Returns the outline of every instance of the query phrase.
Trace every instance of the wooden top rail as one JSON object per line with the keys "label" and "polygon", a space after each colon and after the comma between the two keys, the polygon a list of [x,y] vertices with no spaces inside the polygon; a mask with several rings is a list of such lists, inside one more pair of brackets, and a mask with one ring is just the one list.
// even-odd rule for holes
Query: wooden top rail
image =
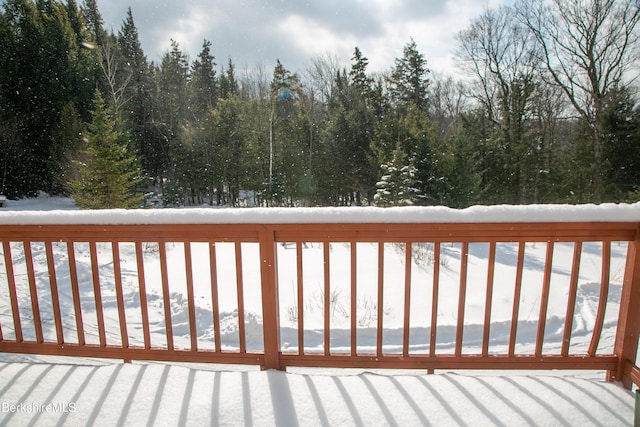
{"label": "wooden top rail", "polygon": [[12,241],[77,241],[86,240],[107,242],[114,241],[147,241],[151,242],[181,241],[204,242],[211,240],[257,242],[261,231],[273,232],[276,242],[291,242],[299,240],[312,241],[330,241],[393,242],[420,241],[453,242],[463,240],[469,242],[544,242],[548,241],[561,242],[590,241],[633,241],[638,233],[638,222],[598,222],[580,223],[549,222],[545,223],[456,223],[452,224],[432,223],[399,224],[379,223],[346,224],[322,223],[278,224],[163,224],[97,225],[0,225],[0,237]]}
{"label": "wooden top rail", "polygon": [[[475,214],[443,208],[398,210],[366,209],[325,210],[247,209],[224,214],[199,212],[143,213],[135,224],[133,213],[27,213],[23,217],[0,215],[0,351],[98,357],[254,364],[276,369],[298,366],[433,369],[604,369],[611,380],[621,380],[628,386],[640,377],[634,363],[640,330],[640,255],[640,205],[577,208],[569,207],[532,208],[532,214],[522,207],[477,208]],[[600,278],[590,342],[580,351],[572,343],[582,259],[587,245],[598,250]],[[546,351],[552,285],[556,244],[567,244],[573,254],[566,270],[566,299],[557,351]],[[620,242],[616,257],[625,256],[615,343],[611,351],[599,352],[612,276],[612,242]],[[526,287],[537,286],[538,305],[533,312],[532,354],[519,354],[517,336],[528,324],[522,321],[521,295]],[[503,350],[489,349],[494,323],[492,305],[499,297],[513,300]],[[514,278],[508,295],[499,295],[495,287],[499,254],[505,244],[511,244]],[[401,323],[397,348],[386,347],[384,336],[397,333],[385,324],[390,292],[403,295],[396,309]],[[526,244],[541,242],[540,279],[528,278],[525,270]],[[482,275],[471,274],[468,260],[474,243],[487,245],[486,269]],[[345,316],[349,341],[343,348],[336,341],[344,333],[332,321],[337,302]],[[455,301],[457,311],[452,325],[443,325],[440,315],[446,302]],[[477,349],[468,349],[464,339],[473,327],[481,327]],[[483,306],[481,325],[469,324],[467,307]],[[362,275],[366,273],[374,294],[362,308]],[[315,298],[321,319],[317,330],[311,324],[309,298]],[[427,296],[429,305],[422,314],[411,309],[419,293]],[[431,253],[415,260],[414,251],[428,243]],[[338,282],[344,282],[344,304],[335,300]],[[452,265],[442,265],[445,249],[456,254]],[[428,325],[416,327],[413,316],[430,316]],[[247,308],[256,293],[260,294],[260,308]],[[451,336],[450,351],[440,349],[444,336]],[[283,296],[292,291],[294,305],[282,304]],[[372,321],[360,325],[361,311],[366,310]],[[403,265],[389,278],[389,262]],[[443,286],[444,276],[455,275],[454,285]],[[363,243],[373,248],[369,258],[363,258]],[[573,217],[568,222],[557,220],[559,212]],[[369,347],[360,343],[364,336],[373,341]],[[387,244],[395,244],[398,252],[389,252]],[[341,244],[340,258],[331,252]],[[512,221],[495,221],[511,214]],[[292,343],[283,342],[285,332]],[[474,299],[479,286],[481,298]],[[248,222],[263,214],[260,221]],[[309,264],[318,256],[318,265]]]}

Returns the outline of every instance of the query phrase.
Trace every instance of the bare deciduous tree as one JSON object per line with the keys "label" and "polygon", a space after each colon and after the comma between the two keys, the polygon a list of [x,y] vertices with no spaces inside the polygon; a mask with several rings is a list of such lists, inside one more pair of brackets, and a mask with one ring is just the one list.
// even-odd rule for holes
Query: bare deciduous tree
{"label": "bare deciduous tree", "polygon": [[118,55],[116,47],[109,39],[105,44],[99,47],[99,54],[98,62],[103,73],[104,77],[109,89],[109,101],[114,112],[117,116],[120,110],[129,99],[126,96],[128,86],[131,81],[133,74],[130,70],[126,70],[125,67],[121,67],[117,55]]}
{"label": "bare deciduous tree", "polygon": [[509,99],[514,83],[520,81],[532,81],[536,71],[537,59],[533,37],[516,21],[515,12],[512,8],[504,7],[486,10],[481,16],[471,22],[468,28],[456,34],[456,38],[459,44],[457,56],[473,77],[479,84],[479,88],[473,92],[473,96],[485,108],[490,119],[498,123],[505,112],[503,106],[499,103]]}
{"label": "bare deciduous tree", "polygon": [[640,18],[640,10],[636,2],[628,0],[546,0],[520,0],[516,7],[521,21],[529,30],[540,49],[540,58],[543,63],[547,80],[560,87],[575,110],[592,130],[593,155],[596,167],[594,182],[594,196],[596,200],[602,199],[603,183],[603,171],[602,167],[603,145],[602,117],[607,95],[623,84],[629,70],[634,63],[638,41],[637,25]]}
{"label": "bare deciduous tree", "polygon": [[527,156],[532,150],[532,139],[527,137],[527,118],[530,111],[530,104],[536,87],[535,80],[538,57],[532,35],[517,21],[515,12],[512,8],[504,6],[496,9],[488,9],[479,17],[471,22],[470,26],[456,35],[460,47],[457,56],[471,73],[478,86],[472,92],[474,97],[483,107],[489,119],[499,127],[500,135],[498,142],[504,154],[505,159],[506,179],[510,181],[512,203],[527,203],[527,164],[531,161]]}

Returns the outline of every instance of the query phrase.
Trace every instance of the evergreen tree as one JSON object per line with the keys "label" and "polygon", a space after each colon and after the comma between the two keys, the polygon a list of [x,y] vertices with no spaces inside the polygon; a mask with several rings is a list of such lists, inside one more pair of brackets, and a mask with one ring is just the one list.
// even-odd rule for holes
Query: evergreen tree
{"label": "evergreen tree", "polygon": [[190,100],[189,104],[190,116],[197,120],[205,115],[210,108],[215,108],[218,96],[217,91],[217,79],[216,77],[214,57],[211,53],[211,42],[204,40],[202,48],[197,60],[193,61],[191,72],[191,78],[189,82],[189,92]]}
{"label": "evergreen tree", "polygon": [[230,58],[229,58],[227,67],[221,75],[218,82],[219,88],[219,96],[221,99],[225,99],[231,96],[237,95],[239,90],[239,86],[235,76],[235,66]]}
{"label": "evergreen tree", "polygon": [[298,102],[301,92],[299,77],[288,70],[277,60],[270,86],[270,99],[271,109],[269,121],[269,173],[264,193],[267,199],[276,204],[292,204],[294,196],[298,193],[298,183],[304,172],[304,158],[300,155],[303,151],[296,130],[299,113]]}
{"label": "evergreen tree", "polygon": [[169,156],[168,160],[167,183],[169,187],[164,189],[163,194],[167,200],[179,200],[185,196],[184,192],[190,187],[185,181],[185,177],[192,173],[192,169],[188,163],[191,148],[187,138],[183,138],[183,132],[186,128],[187,110],[188,101],[187,96],[189,73],[189,67],[186,54],[181,51],[177,42],[171,39],[171,50],[164,55],[157,77],[158,81],[158,97],[157,101],[159,117],[156,124],[156,128],[166,147]]}
{"label": "evergreen tree", "polygon": [[423,55],[418,51],[415,41],[413,39],[403,48],[403,58],[396,58],[394,67],[389,78],[390,96],[395,102],[397,106],[402,107],[412,104],[419,109],[426,112],[428,109],[428,74],[430,71],[427,67],[427,62]]}
{"label": "evergreen tree", "polygon": [[53,183],[55,188],[60,189],[59,192],[63,194],[69,194],[68,182],[77,178],[77,168],[76,164],[80,157],[79,152],[82,146],[84,130],[84,124],[80,118],[73,102],[71,102],[64,106],[61,113],[60,124],[54,133],[53,138],[58,142],[53,146],[52,153],[52,162],[58,170],[54,170],[54,179]]}
{"label": "evergreen tree", "polygon": [[93,43],[97,46],[101,46],[105,44],[108,35],[104,28],[104,22],[101,14],[98,8],[97,1],[95,0],[84,0],[84,5],[81,10],[85,23],[87,29],[90,35],[90,40],[87,40],[87,42]]}
{"label": "evergreen tree", "polygon": [[189,77],[189,67],[186,54],[180,49],[179,44],[175,41],[171,39],[171,49],[163,57],[159,72],[158,78],[160,101],[159,107],[162,119],[168,128],[170,133],[170,139],[179,135],[187,115],[187,85]]}
{"label": "evergreen tree", "polygon": [[[15,137],[15,142],[2,154],[8,157],[1,162],[7,165],[5,188],[8,197],[21,197],[34,194],[39,190],[56,191],[54,175],[59,168],[52,160],[54,152],[60,149],[54,145],[61,143],[54,139],[54,133],[60,125],[60,113],[69,102],[77,102],[83,98],[87,79],[91,79],[78,59],[80,55],[77,36],[70,21],[67,8],[59,2],[34,2],[26,0],[9,0],[4,3],[3,19],[0,25],[2,46],[0,53],[0,126],[8,125]],[[81,100],[76,108],[83,108]]]}
{"label": "evergreen tree", "polygon": [[617,201],[627,199],[628,194],[636,192],[640,189],[640,112],[628,89],[623,88],[609,94],[607,98],[605,114],[603,118],[603,128],[605,132],[605,149],[604,153],[608,174],[605,183],[605,201]]}
{"label": "evergreen tree", "polygon": [[91,122],[88,127],[87,138],[86,161],[79,165],[79,179],[71,183],[76,204],[84,209],[131,208],[139,208],[143,200],[142,195],[136,194],[136,189],[140,176],[140,171],[135,157],[130,154],[127,144],[127,138],[116,118],[112,117],[100,93],[96,90]]}
{"label": "evergreen tree", "polygon": [[322,177],[322,182],[330,187],[332,194],[330,203],[344,205],[371,203],[374,194],[378,162],[372,162],[374,157],[371,149],[371,145],[376,117],[373,96],[375,92],[373,88],[373,80],[366,74],[368,60],[356,46],[352,59],[351,70],[338,72],[334,80],[334,90],[328,104],[328,116],[325,146],[328,152],[327,170],[332,172]]}
{"label": "evergreen tree", "polygon": [[393,111],[389,113],[377,124],[374,138],[372,142],[372,149],[379,164],[395,163],[394,158],[398,158],[398,153],[400,150],[416,169],[416,176],[422,197],[416,200],[422,204],[440,204],[445,196],[445,189],[439,159],[434,153],[435,137],[435,132],[432,124],[425,112],[410,104],[405,111]]}
{"label": "evergreen tree", "polygon": [[397,206],[408,206],[420,203],[424,196],[419,188],[420,181],[417,178],[417,168],[408,160],[406,155],[399,146],[393,153],[393,157],[391,162],[382,164],[381,167],[383,174],[380,180],[377,184],[377,191],[374,197],[374,202],[376,206],[386,207]]}
{"label": "evergreen tree", "polygon": [[131,9],[130,7],[127,12],[127,16],[120,29],[117,42],[122,62],[122,66],[130,80],[126,87],[124,98],[128,106],[122,112],[126,125],[129,130],[145,174],[161,185],[168,165],[168,141],[163,131],[166,127],[157,122],[156,88],[153,73],[153,67],[149,65],[141,45]]}
{"label": "evergreen tree", "polygon": [[441,161],[442,175],[444,180],[443,184],[446,188],[444,191],[443,204],[456,208],[464,208],[481,201],[481,192],[482,174],[480,168],[481,157],[478,151],[478,139],[482,139],[477,135],[482,133],[482,118],[472,113],[464,113],[458,119],[461,123],[457,133],[447,145],[448,148]]}

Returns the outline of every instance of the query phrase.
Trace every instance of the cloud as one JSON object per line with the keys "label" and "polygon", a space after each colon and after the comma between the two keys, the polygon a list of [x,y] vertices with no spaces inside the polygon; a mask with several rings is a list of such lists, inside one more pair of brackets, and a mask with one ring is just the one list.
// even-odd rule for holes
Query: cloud
{"label": "cloud", "polygon": [[[432,68],[451,69],[451,52],[455,49],[454,33],[467,26],[470,19],[481,13],[488,4],[471,0],[340,0],[307,1],[288,0],[138,0],[131,7],[144,50],[150,60],[158,62],[170,47],[170,39],[175,39],[192,60],[200,51],[204,38],[212,42],[212,51],[218,63],[225,64],[230,57],[236,64],[248,66],[264,65],[269,69],[279,58],[285,67],[293,71],[302,72],[306,62],[315,55],[332,53],[348,67],[354,47],[358,46],[369,59],[371,71],[384,71],[393,66],[394,59],[402,55],[402,49],[412,37]],[[118,32],[131,0],[98,0],[99,7],[108,29]],[[491,0],[493,4],[510,0]]]}

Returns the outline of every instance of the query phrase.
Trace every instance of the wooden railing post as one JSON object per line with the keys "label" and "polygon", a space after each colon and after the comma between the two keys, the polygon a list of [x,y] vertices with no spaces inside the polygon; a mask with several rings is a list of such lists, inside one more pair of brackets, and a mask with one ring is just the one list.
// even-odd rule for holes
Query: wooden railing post
{"label": "wooden railing post", "polygon": [[608,372],[607,379],[621,381],[627,389],[631,389],[632,379],[625,371],[625,366],[635,365],[640,331],[640,295],[640,225],[636,232],[635,240],[629,242],[620,306],[617,331],[615,343],[614,352],[618,359],[617,370]]}
{"label": "wooden railing post", "polygon": [[276,259],[276,245],[274,233],[274,229],[265,225],[260,228],[259,236],[261,267],[262,297],[263,319],[264,359],[263,369],[272,369],[281,370],[280,357],[280,335],[279,318]]}

